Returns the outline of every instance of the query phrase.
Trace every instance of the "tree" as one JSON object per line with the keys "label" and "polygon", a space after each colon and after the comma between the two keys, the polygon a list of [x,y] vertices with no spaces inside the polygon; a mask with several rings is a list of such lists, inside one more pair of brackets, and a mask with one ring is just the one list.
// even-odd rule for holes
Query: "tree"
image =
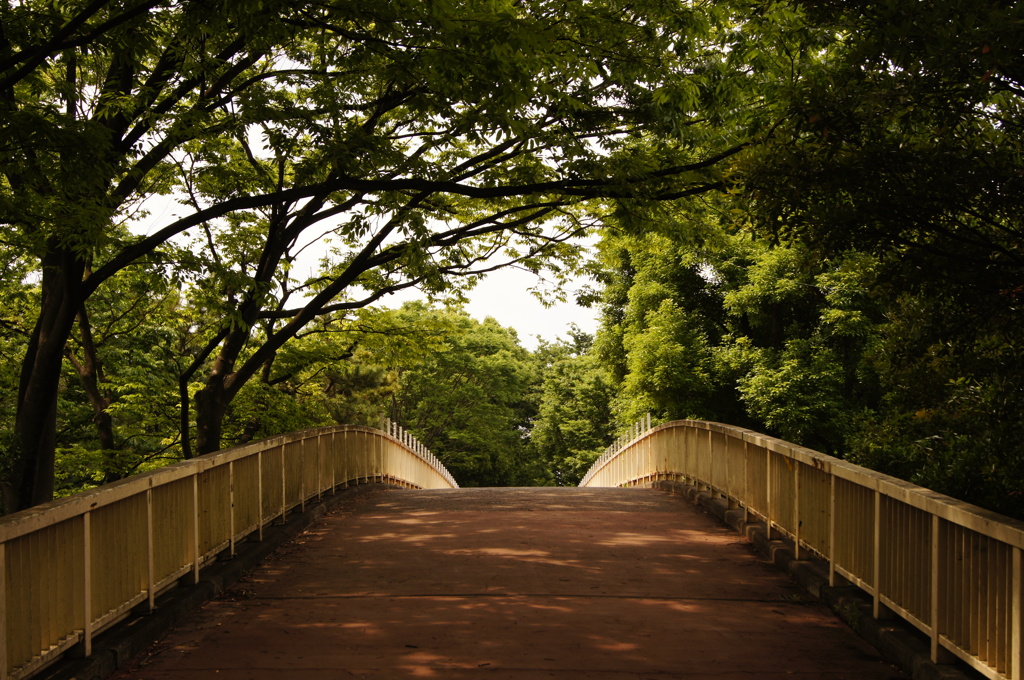
{"label": "tree", "polygon": [[595,350],[615,383],[617,396],[613,403],[616,423],[623,429],[650,411],[658,419],[693,417],[747,424],[732,381],[727,379],[717,357],[719,348],[728,341],[730,328],[723,297],[742,275],[749,252],[743,237],[729,236],[718,212],[725,202],[713,201],[707,205],[693,205],[650,213],[630,209],[618,212],[600,246],[605,292],[602,326],[596,337]]}
{"label": "tree", "polygon": [[1024,410],[1024,369],[1020,318],[1006,308],[1017,303],[999,296],[980,295],[973,285],[937,281],[906,290],[896,278],[884,290],[888,300],[886,322],[877,328],[866,355],[880,377],[883,399],[875,412],[859,420],[849,448],[854,461],[1017,518],[1024,518],[1024,448],[1019,437],[1020,415]]}
{"label": "tree", "polygon": [[[394,310],[367,308],[352,314],[333,314],[320,317],[280,350],[260,374],[242,388],[226,413],[224,428],[226,442],[236,444],[284,432],[332,424],[349,424],[379,427],[399,389],[398,373],[394,366],[417,361],[420,356],[438,343],[441,330],[425,318],[410,321]],[[201,390],[202,382],[196,381],[192,387]]]}
{"label": "tree", "polygon": [[408,429],[440,459],[462,486],[529,486],[541,473],[528,446],[528,431],[534,408],[530,397],[536,377],[529,353],[520,346],[514,330],[503,328],[492,317],[479,322],[460,311],[430,310],[418,304],[406,304],[400,313],[410,328],[447,327],[443,336],[435,335],[432,343],[413,360],[398,364],[399,388],[390,404],[389,417]]}
{"label": "tree", "polygon": [[857,416],[849,454],[861,462],[1004,512],[1020,515],[1024,456],[1010,432],[1019,425],[1021,368],[1014,355],[1024,327],[1019,293],[1024,287],[1024,223],[1021,219],[1024,79],[1024,35],[1019,31],[1024,9],[1019,3],[975,1],[902,3],[837,0],[823,3],[797,2],[795,23],[821,37],[817,63],[777,96],[781,120],[771,141],[746,157],[741,175],[751,219],[760,232],[788,242],[799,241],[821,257],[835,257],[851,248],[872,253],[879,262],[873,293],[883,301],[884,319],[866,344],[866,359],[879,377],[882,397],[877,410]]}
{"label": "tree", "polygon": [[[35,310],[38,306],[37,291],[30,278],[36,263],[11,244],[3,243],[0,247],[0,402],[2,413],[13,414],[18,406],[18,368],[28,346]],[[6,478],[10,470],[10,458],[6,455],[13,440],[13,418],[9,417],[0,419],[0,479]]]}
{"label": "tree", "polygon": [[1024,18],[1024,9],[1017,3],[975,1],[905,3],[838,0],[824,3],[794,3],[802,30],[820,36],[818,57],[777,98],[779,121],[771,141],[746,158],[743,179],[754,215],[762,231],[803,240],[832,252],[851,247],[863,250],[903,252],[906,257],[941,263],[951,276],[965,270],[969,279],[987,287],[1015,287],[1022,282],[1024,232],[1020,218],[1022,130],[1021,104],[1024,93],[1024,38],[1016,28]]}
{"label": "tree", "polygon": [[183,298],[159,262],[145,267],[136,267],[118,273],[112,286],[101,288],[81,310],[65,349],[67,361],[61,399],[57,448],[67,464],[69,457],[84,456],[93,469],[90,475],[99,483],[111,482],[152,466],[176,459],[181,439],[177,436],[178,368],[183,336],[188,336],[187,323],[182,316]]}
{"label": "tree", "polygon": [[[215,6],[181,0],[97,0],[55,4],[32,1],[0,5],[0,140],[0,217],[17,244],[40,262],[39,310],[22,366],[4,506],[9,510],[47,500],[52,494],[57,396],[65,345],[82,307],[102,284],[189,229],[210,229],[219,252],[234,245],[255,259],[212,262],[230,312],[199,357],[212,357],[197,406],[202,453],[217,447],[228,403],[278,350],[319,314],[363,305],[396,288],[421,284],[440,289],[447,274],[469,271],[488,254],[515,247],[509,258],[535,267],[550,245],[577,231],[584,201],[617,195],[669,200],[722,188],[719,165],[744,149],[750,140],[712,130],[712,122],[739,107],[719,45],[726,11],[710,16],[669,1],[611,2],[449,4],[380,2],[365,4],[235,0]],[[317,225],[337,232],[342,261],[315,279],[303,304],[290,308],[279,273]],[[182,192],[191,210],[145,235],[125,237],[115,228],[151,195]],[[272,318],[260,347],[252,346],[252,328]],[[635,155],[630,145],[646,136],[654,153]],[[559,228],[545,234],[535,222],[559,218]]]}
{"label": "tree", "polygon": [[775,246],[746,232],[734,219],[746,217],[729,197],[674,212],[659,211],[660,225],[652,225],[644,237],[607,234],[601,245],[606,291],[604,318],[596,343],[597,354],[615,381],[617,395],[613,403],[616,420],[623,427],[651,411],[657,419],[700,418],[750,427],[831,452],[842,452],[859,414],[878,405],[878,378],[865,353],[884,317],[873,291],[879,264],[873,256],[854,252],[826,259],[799,244]]}
{"label": "tree", "polygon": [[541,363],[541,381],[538,412],[530,431],[530,443],[544,463],[550,482],[560,486],[576,486],[592,463],[614,439],[611,403],[614,395],[612,383],[592,352],[593,337],[574,329],[570,334],[572,341],[544,344],[535,352],[535,359]]}

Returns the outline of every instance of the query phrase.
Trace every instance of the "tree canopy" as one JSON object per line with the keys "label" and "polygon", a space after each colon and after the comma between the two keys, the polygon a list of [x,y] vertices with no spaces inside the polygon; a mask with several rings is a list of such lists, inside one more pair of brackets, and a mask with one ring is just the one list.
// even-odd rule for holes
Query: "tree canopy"
{"label": "tree canopy", "polygon": [[[72,325],[89,297],[121,271],[150,257],[169,258],[167,244],[190,229],[201,231],[206,247],[198,274],[220,293],[208,311],[221,317],[197,359],[207,377],[196,397],[197,450],[207,452],[219,447],[227,405],[280,348],[320,314],[364,306],[390,291],[414,285],[433,291],[447,289],[454,279],[497,265],[492,255],[540,268],[547,257],[568,255],[564,240],[587,226],[586,202],[610,196],[668,200],[713,190],[723,183],[716,166],[743,148],[745,140],[722,134],[695,107],[698,91],[727,80],[727,64],[714,51],[722,18],[671,2],[301,3],[240,0],[215,6],[184,0],[3,3],[0,42],[0,121],[3,143],[0,219],[39,278],[38,313],[23,360],[4,496],[9,509],[45,500],[50,495],[60,367]],[[337,255],[310,281],[291,281],[287,270],[298,249],[331,233]],[[159,193],[180,197],[185,214],[139,235],[120,227]],[[724,91],[713,106],[728,111],[730,94]],[[258,344],[252,330],[263,323]],[[635,153],[638,139],[649,152]]]}
{"label": "tree canopy", "polygon": [[[228,0],[215,6],[193,0],[0,1],[0,255],[0,350],[5,358],[2,496],[8,512],[74,488],[286,429],[346,421],[370,424],[386,414],[418,435],[468,483],[572,483],[623,426],[649,411],[661,418],[696,416],[762,429],[1020,515],[1024,454],[1015,433],[1024,407],[1021,179],[1024,7],[1010,2],[745,2],[543,0],[450,2]],[[391,293],[417,287],[430,299],[455,303],[481,274],[510,264],[560,277],[588,269],[598,276],[602,328],[527,352],[509,329],[438,306],[376,307]],[[576,237],[599,234],[598,255],[588,263]],[[321,253],[314,268],[299,264],[311,250]]]}

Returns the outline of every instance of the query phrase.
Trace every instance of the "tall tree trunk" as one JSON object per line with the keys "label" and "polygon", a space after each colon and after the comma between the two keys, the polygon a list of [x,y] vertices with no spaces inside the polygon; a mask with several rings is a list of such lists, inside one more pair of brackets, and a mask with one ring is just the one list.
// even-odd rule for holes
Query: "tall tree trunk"
{"label": "tall tree trunk", "polygon": [[[111,463],[112,452],[119,449],[115,442],[113,421],[108,409],[113,401],[113,397],[109,390],[103,391],[100,386],[103,381],[103,372],[96,345],[92,333],[91,324],[83,302],[78,314],[82,355],[81,361],[68,346],[65,353],[79,375],[84,390],[93,409],[93,418],[103,457]],[[121,478],[121,473],[115,470],[115,465],[108,464],[104,474],[104,483],[109,483]]]}
{"label": "tall tree trunk", "polygon": [[221,379],[209,379],[204,387],[195,394],[194,400],[196,412],[196,455],[203,455],[218,451],[221,447],[221,442],[223,434],[223,422],[231,397],[227,394]]}
{"label": "tall tree trunk", "polygon": [[67,248],[52,246],[42,261],[42,273],[40,311],[22,367],[19,389],[19,396],[11,451],[12,469],[4,490],[4,510],[11,512],[49,501],[53,498],[57,402],[64,350],[81,303],[81,284],[86,264]]}
{"label": "tall tree trunk", "polygon": [[249,336],[250,325],[226,333],[224,341],[202,388],[196,394],[194,398],[196,413],[196,455],[203,455],[220,450],[223,431],[223,421],[230,404],[235,395],[232,389],[235,377],[233,370],[237,359]]}

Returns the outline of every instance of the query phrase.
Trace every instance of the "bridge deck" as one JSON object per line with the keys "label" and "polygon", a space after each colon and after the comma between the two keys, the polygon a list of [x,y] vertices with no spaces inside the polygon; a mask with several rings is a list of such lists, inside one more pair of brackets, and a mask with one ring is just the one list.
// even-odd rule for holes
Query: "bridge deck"
{"label": "bridge deck", "polygon": [[253,573],[243,587],[212,603],[164,640],[131,676],[149,680],[195,678],[243,679],[298,677],[314,680],[347,677],[378,678],[485,678],[519,680],[526,678],[845,678],[862,680],[900,677],[874,650],[762,560],[735,535],[675,496],[642,489],[477,489],[416,492],[381,489],[348,502]]}

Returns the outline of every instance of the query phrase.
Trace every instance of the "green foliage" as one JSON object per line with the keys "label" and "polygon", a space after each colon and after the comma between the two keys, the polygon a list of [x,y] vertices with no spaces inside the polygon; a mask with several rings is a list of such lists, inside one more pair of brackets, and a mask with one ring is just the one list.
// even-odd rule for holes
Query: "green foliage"
{"label": "green foliage", "polygon": [[657,420],[691,417],[745,423],[734,389],[722,373],[728,367],[718,358],[729,331],[723,297],[734,283],[730,278],[743,271],[734,261],[747,249],[743,237],[730,237],[718,227],[717,212],[703,208],[681,211],[672,217],[673,225],[660,235],[607,237],[601,246],[602,256],[608,264],[604,277],[607,283],[603,325],[595,344],[596,352],[609,371],[617,392],[614,402],[615,420],[621,429],[650,411]]}
{"label": "green foliage", "polygon": [[[1018,437],[1024,379],[1021,352],[1020,296],[1013,290],[986,288],[990,273],[966,268],[951,272],[940,267],[945,254],[840,252],[814,248],[797,241],[774,245],[709,219],[710,213],[686,213],[690,219],[704,221],[685,231],[658,229],[661,235],[640,237],[606,235],[601,245],[606,281],[604,322],[598,337],[596,357],[613,378],[615,417],[621,425],[651,409],[658,418],[696,417],[744,425],[840,456],[1011,515],[1021,516],[1024,456]],[[744,214],[721,210],[716,218]]]}
{"label": "green foliage", "polygon": [[[183,389],[180,397],[194,396],[198,451],[218,448],[232,400],[318,315],[362,307],[391,292],[415,285],[433,295],[452,293],[486,269],[516,262],[531,270],[570,271],[580,252],[568,240],[585,232],[607,196],[668,200],[721,187],[725,163],[744,148],[749,138],[740,124],[718,125],[747,111],[743,90],[748,71],[725,57],[738,25],[725,4],[693,8],[662,0],[547,3],[301,2],[233,0],[223,3],[53,3],[32,0],[0,7],[0,218],[13,244],[42,263],[39,320],[26,351],[12,447],[11,506],[24,506],[49,497],[60,355],[76,316],[103,283],[194,228],[204,255],[177,253],[196,308],[209,313],[198,325],[199,349],[178,376],[186,383],[203,374],[202,387]],[[181,219],[159,220],[141,237],[119,228],[154,195],[172,195],[181,205]],[[328,236],[336,251],[308,280],[289,274],[304,246]]]}
{"label": "green foliage", "polygon": [[177,379],[190,330],[182,296],[158,267],[125,269],[92,297],[88,315],[81,315],[65,350],[66,359],[62,381],[56,465],[58,494],[64,495],[96,483],[105,483],[180,459],[177,413],[179,402]]}
{"label": "green foliage", "polygon": [[410,322],[433,319],[428,325],[447,325],[446,333],[413,362],[398,365],[400,388],[392,401],[389,417],[404,426],[437,455],[461,486],[530,486],[543,474],[528,444],[528,433],[535,406],[530,400],[531,387],[536,379],[534,365],[528,352],[519,345],[515,331],[504,328],[490,317],[480,323],[457,311],[438,311],[407,304],[400,312]]}
{"label": "green foliage", "polygon": [[863,355],[882,314],[870,291],[878,264],[874,258],[854,252],[826,260],[798,245],[774,248],[741,232],[731,233],[722,222],[727,210],[689,210],[674,217],[679,227],[663,235],[640,238],[606,236],[603,246],[608,284],[604,323],[598,338],[597,352],[616,380],[615,415],[621,427],[651,412],[659,419],[694,417],[755,427],[824,450],[841,452],[852,429],[852,414],[873,406],[878,398],[874,370]]}
{"label": "green foliage", "polygon": [[[693,416],[755,427],[1020,515],[1024,457],[1016,432],[1024,406],[1022,163],[1023,6],[998,2],[677,2],[662,0],[311,3],[279,0],[129,4],[29,1],[0,5],[0,331],[2,421],[4,501],[10,507],[46,499],[55,443],[61,493],[229,443],[331,422],[375,423],[386,413],[431,446],[464,484],[573,483],[616,431],[649,411],[659,419]],[[575,237],[602,227],[599,259],[603,324],[592,345],[582,334],[529,355],[508,329],[449,310],[413,305],[389,312],[370,307],[386,294],[416,286],[433,299],[459,300],[482,272],[513,263],[559,280],[584,266]],[[177,200],[182,219],[157,217],[145,237],[124,226],[144,218],[157,194]],[[303,250],[316,241],[330,247],[313,271],[299,271]]]}
{"label": "green foliage", "polygon": [[10,416],[17,409],[20,360],[24,355],[29,342],[34,310],[37,304],[38,288],[28,278],[35,265],[33,260],[24,256],[18,249],[4,244],[0,249],[0,413],[7,415],[0,419],[0,479],[6,477],[13,465],[10,445],[13,438],[13,422]]}
{"label": "green foliage", "polygon": [[844,367],[837,354],[826,347],[819,347],[809,339],[788,340],[782,352],[753,352],[747,370],[738,381],[738,391],[750,415],[764,423],[769,430],[787,440],[834,449],[843,442],[843,436],[849,428],[846,422],[849,418],[843,392]]}
{"label": "green foliage", "polygon": [[958,497],[1016,516],[1024,514],[1021,491],[1024,486],[1024,451],[1018,435],[1019,417],[1024,405],[1024,364],[1021,360],[1021,330],[1012,313],[1007,314],[1004,295],[980,295],[978,289],[944,283],[939,287],[900,292],[893,303],[889,321],[880,328],[868,355],[881,374],[886,395],[873,423],[862,423],[851,445],[854,460]]}
{"label": "green foliage", "polygon": [[817,60],[777,99],[779,118],[772,140],[745,158],[744,181],[757,224],[764,231],[813,242],[820,250],[900,250],[945,259],[944,267],[969,266],[971,279],[1021,283],[1020,167],[1022,159],[1021,93],[1024,76],[1021,59],[1023,9],[1017,4],[959,0],[953,2],[897,3],[828,2],[796,4],[806,10],[802,25],[831,36]]}
{"label": "green foliage", "polygon": [[881,315],[861,316],[847,308],[824,319],[848,337],[845,352],[862,352],[868,369],[877,376],[879,400],[863,401],[864,410],[848,406],[847,450],[854,460],[1006,513],[1024,517],[1024,453],[1013,433],[1020,426],[1022,371],[1018,360],[1023,322],[1018,292],[1024,287],[1024,224],[1021,220],[1022,121],[1024,10],[1019,4],[967,1],[911,3],[838,0],[831,2],[798,2],[800,24],[827,37],[817,57],[777,98],[779,117],[772,140],[744,158],[745,205],[757,230],[788,242],[798,241],[827,258],[855,249],[875,254],[877,279],[864,281]]}
{"label": "green foliage", "polygon": [[538,412],[530,431],[530,444],[544,463],[546,474],[545,482],[561,486],[576,486],[593,462],[613,440],[611,402],[614,395],[612,383],[591,351],[593,338],[577,330],[572,332],[572,341],[541,345],[535,354],[535,360],[541,363],[541,375]]}

